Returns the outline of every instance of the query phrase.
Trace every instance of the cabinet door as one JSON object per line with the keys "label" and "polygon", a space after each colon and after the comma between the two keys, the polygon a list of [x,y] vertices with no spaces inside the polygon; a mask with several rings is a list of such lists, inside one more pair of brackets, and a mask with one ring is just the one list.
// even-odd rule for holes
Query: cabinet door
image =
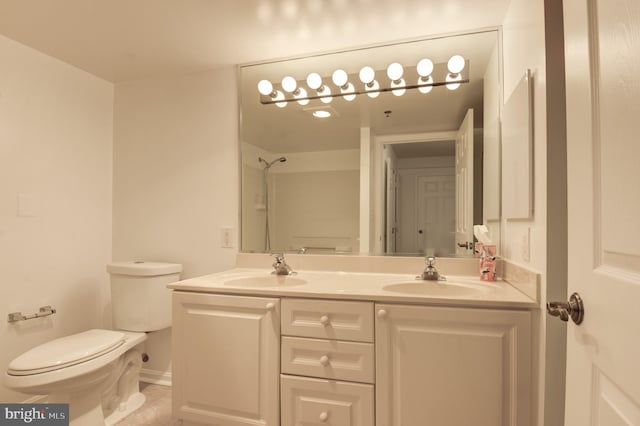
{"label": "cabinet door", "polygon": [[278,299],[231,296],[208,294],[173,292],[173,331],[172,336],[173,358],[173,415],[181,419],[213,425],[226,426],[252,425],[277,426],[279,422],[279,357],[280,311]]}
{"label": "cabinet door", "polygon": [[529,312],[458,308],[387,305],[376,305],[376,425],[381,426],[459,426],[480,425],[503,426],[530,426],[531,369],[531,321]]}

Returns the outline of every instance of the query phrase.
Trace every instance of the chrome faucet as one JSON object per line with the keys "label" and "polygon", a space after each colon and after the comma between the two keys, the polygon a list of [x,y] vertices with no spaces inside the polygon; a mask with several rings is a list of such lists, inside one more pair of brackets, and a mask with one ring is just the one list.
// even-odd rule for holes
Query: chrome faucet
{"label": "chrome faucet", "polygon": [[274,271],[272,271],[272,274],[277,275],[295,275],[296,273],[292,270],[290,266],[286,264],[283,253],[275,253],[271,255],[275,258],[275,262],[271,265],[274,267]]}
{"label": "chrome faucet", "polygon": [[426,257],[426,266],[422,274],[418,277],[423,280],[436,281],[441,280],[445,277],[441,277],[435,266],[435,257]]}

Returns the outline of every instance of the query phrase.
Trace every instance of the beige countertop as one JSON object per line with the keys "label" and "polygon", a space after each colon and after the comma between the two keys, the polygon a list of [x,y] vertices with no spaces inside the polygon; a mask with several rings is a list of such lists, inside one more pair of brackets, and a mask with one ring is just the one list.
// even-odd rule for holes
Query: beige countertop
{"label": "beige countertop", "polygon": [[473,276],[458,276],[448,275],[446,281],[417,281],[414,274],[370,273],[327,271],[299,270],[295,276],[279,276],[271,275],[272,268],[236,268],[222,272],[184,280],[168,285],[172,290],[183,291],[226,294],[252,296],[312,298],[347,300],[359,300],[381,302],[395,302],[430,305],[471,306],[489,308],[508,308],[533,309],[539,307],[535,301],[505,281],[484,282]]}

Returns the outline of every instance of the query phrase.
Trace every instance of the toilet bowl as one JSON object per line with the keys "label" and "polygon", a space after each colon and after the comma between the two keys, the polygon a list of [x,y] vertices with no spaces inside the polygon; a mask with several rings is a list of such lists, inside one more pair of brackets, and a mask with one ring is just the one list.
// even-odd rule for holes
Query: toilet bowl
{"label": "toilet bowl", "polygon": [[108,265],[107,269],[111,274],[112,298],[114,322],[120,330],[93,329],[53,340],[31,349],[11,361],[4,376],[4,382],[7,387],[22,393],[34,395],[47,395],[47,403],[69,403],[70,426],[89,426],[112,425],[144,404],[144,397],[139,391],[139,374],[142,363],[141,343],[147,339],[146,331],[154,331],[166,328],[171,325],[170,293],[165,284],[179,280],[182,265],[161,263],[129,262],[121,262]]}
{"label": "toilet bowl", "polygon": [[[108,330],[94,329],[51,341],[31,349],[15,359],[9,364],[5,377],[6,386],[23,393],[37,395],[47,395],[47,402],[69,403],[70,409],[71,425],[97,425],[106,424],[102,408],[102,394],[127,368],[140,368],[141,354],[136,346],[146,340],[146,333],[121,332]],[[123,389],[127,394],[121,396],[129,411],[137,409],[144,401],[144,397],[137,396],[131,389]]]}

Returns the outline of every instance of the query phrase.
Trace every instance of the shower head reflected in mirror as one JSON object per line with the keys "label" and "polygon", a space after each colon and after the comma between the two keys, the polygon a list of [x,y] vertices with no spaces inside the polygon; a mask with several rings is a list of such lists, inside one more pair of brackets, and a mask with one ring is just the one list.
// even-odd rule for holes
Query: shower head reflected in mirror
{"label": "shower head reflected in mirror", "polygon": [[269,227],[269,184],[268,182],[269,170],[272,165],[278,162],[285,162],[288,160],[284,156],[273,160],[269,162],[261,157],[258,158],[259,162],[260,163],[264,164],[263,172],[264,186],[264,200],[265,222],[265,244],[264,248],[267,253],[271,250],[270,225]]}
{"label": "shower head reflected in mirror", "polygon": [[258,158],[259,162],[264,164],[265,169],[269,169],[272,165],[278,162],[285,162],[287,161],[286,157],[280,157],[270,162],[267,161],[261,157]]}

